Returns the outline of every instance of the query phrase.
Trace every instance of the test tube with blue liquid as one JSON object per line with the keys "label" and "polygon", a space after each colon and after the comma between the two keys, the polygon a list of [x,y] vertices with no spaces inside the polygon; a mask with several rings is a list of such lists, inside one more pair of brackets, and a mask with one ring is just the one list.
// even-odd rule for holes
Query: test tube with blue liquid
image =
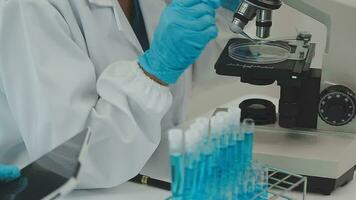
{"label": "test tube with blue liquid", "polygon": [[251,165],[253,157],[253,145],[254,139],[255,125],[254,120],[250,119],[244,119],[242,125],[242,132],[244,135],[244,157],[245,166],[247,167]]}
{"label": "test tube with blue liquid", "polygon": [[257,200],[262,200],[267,199],[268,193],[262,193],[268,189],[268,183],[265,179],[266,175],[265,170],[258,165],[254,165],[253,160],[254,121],[250,119],[245,120],[240,125],[240,110],[236,109],[223,113],[219,113],[210,119],[197,119],[195,123],[190,126],[183,136],[182,132],[178,130],[174,130],[170,132],[170,139],[172,171],[173,182],[172,187],[173,199],[180,200],[200,200],[204,199],[223,200],[235,199],[242,200],[249,200],[261,194]]}
{"label": "test tube with blue liquid", "polygon": [[221,117],[213,116],[210,121],[211,125],[211,137],[213,148],[214,148],[213,153],[213,169],[211,169],[215,172],[213,173],[213,177],[211,177],[212,181],[210,182],[211,186],[211,191],[213,198],[211,199],[219,199],[222,188],[222,181],[223,165],[221,161],[222,152],[221,149],[221,140],[222,126],[222,121]]}
{"label": "test tube with blue liquid", "polygon": [[227,122],[227,113],[225,112],[221,112],[217,114],[217,115],[219,122],[220,126],[221,126],[219,131],[220,137],[220,162],[220,170],[224,172],[221,177],[221,185],[222,189],[226,189],[227,188],[228,180],[228,173],[225,172],[229,172],[229,151],[228,147],[229,147],[228,143]]}
{"label": "test tube with blue liquid", "polygon": [[186,165],[185,169],[186,173],[185,183],[185,193],[188,199],[201,199],[199,194],[203,191],[206,184],[206,176],[208,164],[207,164],[204,152],[205,144],[208,140],[207,136],[209,120],[204,118],[198,118],[194,124],[192,124],[186,133],[185,141],[186,151]]}
{"label": "test tube with blue liquid", "polygon": [[207,186],[208,178],[209,175],[212,162],[211,157],[212,156],[210,143],[209,140],[209,120],[205,118],[198,118],[192,128],[198,132],[199,132],[199,138],[200,142],[197,143],[199,151],[200,159],[199,165],[197,171],[198,171],[197,175],[198,177],[197,182],[198,186],[195,191],[196,194],[200,194],[198,199],[204,199],[206,198],[205,194]]}
{"label": "test tube with blue liquid", "polygon": [[195,131],[191,129],[190,129],[185,132],[185,147],[186,151],[185,154],[185,165],[184,172],[185,170],[184,187],[184,193],[187,199],[194,199],[193,195],[195,194],[195,191],[198,186],[198,168],[200,160],[199,159],[199,155],[197,151],[197,146],[199,135],[198,137],[198,132]]}
{"label": "test tube with blue liquid", "polygon": [[229,155],[231,156],[230,160],[231,164],[230,179],[230,189],[231,195],[233,199],[237,199],[239,190],[238,186],[238,182],[242,179],[240,167],[242,158],[241,149],[242,151],[243,138],[240,133],[240,123],[241,109],[237,107],[233,107],[229,109],[229,122],[230,136],[230,140],[229,145],[231,154]]}
{"label": "test tube with blue liquid", "polygon": [[174,129],[169,131],[168,135],[170,151],[171,172],[172,180],[171,188],[173,197],[171,198],[174,200],[183,200],[184,198],[184,142],[183,131],[176,129]]}
{"label": "test tube with blue liquid", "polygon": [[256,172],[257,176],[256,177],[257,181],[256,192],[258,194],[260,194],[257,199],[258,200],[268,200],[269,193],[268,192],[269,187],[268,184],[268,169],[266,166],[262,165],[255,165]]}

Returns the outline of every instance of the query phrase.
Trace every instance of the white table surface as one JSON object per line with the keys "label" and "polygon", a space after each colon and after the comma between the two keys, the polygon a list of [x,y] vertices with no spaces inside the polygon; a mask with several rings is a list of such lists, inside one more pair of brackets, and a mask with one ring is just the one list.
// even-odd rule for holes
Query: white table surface
{"label": "white table surface", "polygon": [[[144,200],[163,200],[171,194],[167,191],[158,189],[133,183],[124,183],[126,184],[110,189],[90,190],[75,191],[70,194],[65,200]],[[308,194],[307,199],[310,200],[356,200],[356,179],[345,186],[336,190],[332,195],[328,196],[313,194]],[[301,194],[295,194],[297,198]]]}

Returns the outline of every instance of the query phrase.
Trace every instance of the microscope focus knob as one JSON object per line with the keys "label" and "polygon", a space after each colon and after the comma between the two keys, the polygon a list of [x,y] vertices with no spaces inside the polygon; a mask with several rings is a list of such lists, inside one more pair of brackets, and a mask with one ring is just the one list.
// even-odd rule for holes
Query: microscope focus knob
{"label": "microscope focus knob", "polygon": [[356,106],[355,93],[350,89],[344,86],[337,85],[326,88],[321,94],[319,105],[319,115],[323,121],[333,126],[342,126],[347,124],[351,122],[355,118]]}

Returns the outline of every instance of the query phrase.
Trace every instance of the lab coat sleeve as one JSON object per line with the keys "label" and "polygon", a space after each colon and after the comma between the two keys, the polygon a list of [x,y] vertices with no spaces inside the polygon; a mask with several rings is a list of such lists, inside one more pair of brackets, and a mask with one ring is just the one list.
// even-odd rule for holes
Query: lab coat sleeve
{"label": "lab coat sleeve", "polygon": [[46,0],[12,0],[0,2],[0,86],[7,98],[12,115],[16,122],[30,156],[34,160],[70,138],[87,126],[91,127],[94,134],[80,179],[80,188],[93,188],[110,187],[123,183],[138,173],[160,142],[160,124],[161,120],[171,105],[172,97],[169,89],[156,83],[144,75],[136,61],[118,61],[108,66],[100,76],[96,77],[95,68],[87,54],[73,41],[70,30],[61,14]]}

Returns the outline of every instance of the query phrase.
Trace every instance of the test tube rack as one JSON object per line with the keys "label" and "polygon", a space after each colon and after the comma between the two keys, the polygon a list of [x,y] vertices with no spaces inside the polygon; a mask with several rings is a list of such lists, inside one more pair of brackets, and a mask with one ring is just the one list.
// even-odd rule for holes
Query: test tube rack
{"label": "test tube rack", "polygon": [[[299,175],[288,172],[283,170],[272,168],[268,168],[268,194],[269,192],[268,200],[306,200],[307,194],[307,178]],[[265,199],[264,195],[265,195],[266,191],[262,191],[249,200]],[[295,193],[292,198],[289,193],[298,188],[302,188],[301,193]],[[171,200],[174,198],[170,197],[165,200]]]}
{"label": "test tube rack", "polygon": [[[273,168],[269,168],[268,171],[269,171],[268,178],[268,191],[269,195],[268,200],[306,200],[307,190],[307,178],[302,176],[285,171]],[[297,197],[290,197],[290,192],[298,188],[302,188],[301,193],[296,193]],[[252,200],[262,199],[263,195],[264,195],[265,191],[263,191],[251,199]]]}

